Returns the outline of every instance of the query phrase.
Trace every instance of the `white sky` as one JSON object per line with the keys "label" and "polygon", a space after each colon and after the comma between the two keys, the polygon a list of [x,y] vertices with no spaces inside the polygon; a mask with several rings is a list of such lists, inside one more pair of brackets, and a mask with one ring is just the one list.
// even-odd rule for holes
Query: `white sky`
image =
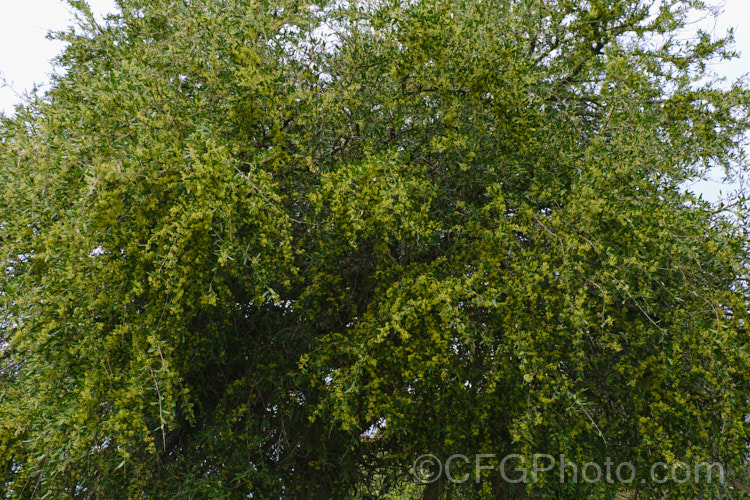
{"label": "white sky", "polygon": [[[45,84],[48,80],[48,76],[52,70],[50,60],[62,50],[64,44],[46,39],[47,32],[51,30],[64,30],[72,19],[72,11],[64,0],[0,0],[0,75],[12,88],[6,87],[0,88],[0,110],[7,114],[13,112],[13,106],[21,100],[20,95],[29,90],[36,84]],[[99,15],[116,10],[114,0],[87,0],[94,12]]]}
{"label": "white sky", "polygon": [[[0,88],[0,112],[12,113],[14,104],[19,102],[23,93],[35,85],[44,85],[47,81],[52,68],[49,60],[61,51],[63,44],[45,39],[46,33],[51,30],[62,30],[71,23],[71,12],[64,0],[0,0],[0,77],[10,85]],[[723,13],[716,24],[701,23],[702,28],[721,35],[732,25],[735,29],[736,47],[742,53],[740,58],[715,66],[714,70],[732,81],[750,70],[750,27],[742,27],[740,23],[750,24],[750,0],[725,0]],[[99,16],[115,10],[114,0],[87,0],[93,11]],[[720,185],[715,182],[703,182],[697,189],[711,199],[716,199]]]}

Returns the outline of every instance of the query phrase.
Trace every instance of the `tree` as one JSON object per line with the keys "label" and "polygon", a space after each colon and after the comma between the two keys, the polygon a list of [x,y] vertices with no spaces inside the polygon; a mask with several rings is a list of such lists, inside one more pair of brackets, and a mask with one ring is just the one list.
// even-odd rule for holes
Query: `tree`
{"label": "tree", "polygon": [[[746,483],[750,373],[746,323],[748,246],[743,198],[730,208],[711,206],[683,187],[711,167],[742,173],[749,93],[743,82],[721,91],[705,68],[710,60],[731,57],[731,38],[677,37],[692,11],[709,9],[699,0],[581,2],[566,0],[355,2],[118,0],[119,11],[99,24],[83,1],[70,1],[79,13],[78,25],[56,36],[68,42],[51,89],[3,120],[0,132],[0,294],[0,484],[9,498],[207,498],[371,498],[408,491],[465,498],[611,498],[629,489],[649,498],[734,498]],[[575,463],[632,463],[637,474],[632,483],[544,474],[511,484],[502,477],[498,459],[511,455],[528,464],[541,452]],[[475,464],[454,460],[453,478],[471,474],[471,481],[414,486],[410,464],[425,454],[495,454],[474,481]],[[720,463],[728,481],[683,481],[662,474],[677,463]],[[658,476],[648,475],[655,462],[668,464]]]}

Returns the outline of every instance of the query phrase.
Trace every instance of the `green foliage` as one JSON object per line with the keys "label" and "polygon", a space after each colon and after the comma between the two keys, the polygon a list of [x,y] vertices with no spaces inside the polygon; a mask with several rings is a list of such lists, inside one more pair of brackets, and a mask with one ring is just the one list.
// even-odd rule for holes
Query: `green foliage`
{"label": "green foliage", "polygon": [[[313,498],[449,496],[464,498],[613,498],[635,488],[643,498],[735,498],[746,488],[750,377],[745,200],[717,210],[682,187],[714,166],[741,173],[750,94],[742,82],[722,91],[707,77],[706,62],[731,55],[731,39],[677,40],[691,10],[707,8],[698,0],[581,2],[567,0],[352,2],[118,0],[119,12],[98,23],[83,1],[70,2],[79,12],[78,25],[56,36],[68,42],[52,89],[0,122],[0,487],[8,498]],[[451,455],[565,455],[570,462],[632,462],[638,473],[635,483],[560,481],[555,474],[521,486],[505,483],[498,467],[485,469],[478,483],[415,485],[409,467],[424,453]],[[728,472],[727,483],[652,482],[651,463],[720,462]]]}

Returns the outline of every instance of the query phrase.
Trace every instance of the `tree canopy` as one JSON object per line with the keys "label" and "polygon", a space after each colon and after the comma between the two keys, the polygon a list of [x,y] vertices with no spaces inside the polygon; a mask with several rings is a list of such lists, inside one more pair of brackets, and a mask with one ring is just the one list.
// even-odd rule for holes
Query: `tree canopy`
{"label": "tree canopy", "polygon": [[[52,87],[0,121],[0,490],[9,498],[376,498],[402,494],[467,498],[611,498],[636,489],[641,498],[739,498],[747,481],[750,401],[747,207],[741,198],[731,206],[712,206],[684,187],[713,167],[738,176],[747,166],[743,150],[750,94],[744,81],[722,88],[707,70],[709,62],[732,56],[731,36],[680,35],[692,16],[711,9],[699,0],[449,0],[300,2],[296,0],[117,0],[118,11],[99,22],[83,0],[72,0],[78,24],[55,36],[67,42]],[[534,481],[511,484],[492,466],[462,484],[443,480],[415,486],[411,466],[420,455],[516,455],[528,461],[541,452],[579,463],[630,462],[638,472],[633,484],[541,475]],[[648,477],[654,463],[721,463],[727,481],[710,483]],[[455,461],[454,477],[474,472],[474,465]]]}

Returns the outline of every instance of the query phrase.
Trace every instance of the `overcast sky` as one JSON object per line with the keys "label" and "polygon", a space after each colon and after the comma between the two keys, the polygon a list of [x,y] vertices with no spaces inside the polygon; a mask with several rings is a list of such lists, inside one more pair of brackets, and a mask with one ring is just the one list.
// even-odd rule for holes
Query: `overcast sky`
{"label": "overcast sky", "polygon": [[[25,91],[31,89],[33,84],[45,84],[52,69],[49,60],[62,50],[62,44],[44,38],[49,30],[62,30],[70,24],[71,12],[64,0],[0,0],[0,76],[11,86],[0,88],[0,111],[10,113]],[[742,53],[740,58],[715,66],[714,70],[725,76],[731,81],[750,70],[750,27],[741,28],[740,23],[750,24],[750,0],[726,0],[723,13],[715,24],[702,22],[701,27],[717,34],[723,34],[731,26],[735,27],[736,48]],[[114,0],[87,0],[94,12],[100,16],[115,9]],[[718,193],[718,187],[707,185],[699,189],[711,198],[715,198]],[[718,0],[708,0],[714,4]]]}
{"label": "overcast sky", "polygon": [[[49,61],[62,50],[63,44],[57,41],[46,40],[46,34],[51,30],[63,30],[69,25],[72,17],[70,7],[62,0],[0,0],[0,74],[12,88],[4,87],[0,89],[0,110],[6,113],[12,112],[14,104],[20,101],[19,94],[32,88],[34,84],[43,84],[48,81],[48,76],[52,69]],[[100,15],[115,10],[114,0],[87,0],[94,12]]]}

